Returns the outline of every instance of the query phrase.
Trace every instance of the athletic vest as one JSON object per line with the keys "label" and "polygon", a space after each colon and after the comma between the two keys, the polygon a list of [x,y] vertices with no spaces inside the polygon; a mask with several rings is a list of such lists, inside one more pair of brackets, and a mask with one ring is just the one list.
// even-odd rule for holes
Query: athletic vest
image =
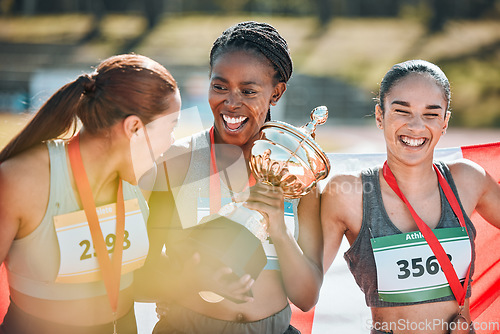
{"label": "athletic vest", "polygon": [[[454,300],[453,294],[448,296],[425,301],[408,303],[387,302],[380,300],[378,292],[377,273],[373,251],[370,239],[402,233],[391,221],[385,209],[382,199],[379,178],[379,168],[362,171],[363,197],[363,215],[361,228],[358,236],[352,245],[344,254],[344,258],[356,282],[365,295],[366,304],[370,307],[381,307],[400,306]],[[474,226],[462,207],[453,178],[447,166],[443,163],[437,162],[436,164],[449,184],[460,204],[464,217],[471,244],[472,254],[470,270],[470,277],[472,278],[474,270],[475,249],[474,244],[476,233]],[[441,217],[436,229],[460,227],[459,221],[454,214],[441,188],[439,188],[441,200]],[[467,297],[470,296],[470,279],[468,283]]]}
{"label": "athletic vest", "polygon": [[[5,261],[10,287],[22,293],[36,298],[54,300],[69,300],[89,298],[97,296],[106,295],[106,289],[102,280],[83,283],[55,283],[61,259],[60,250],[53,217],[81,210],[77,203],[70,180],[69,169],[66,158],[65,142],[59,139],[47,142],[50,161],[50,189],[48,205],[44,216],[39,226],[30,234],[20,239],[14,240]],[[147,221],[149,210],[146,202],[139,188],[123,181],[124,200],[137,199],[145,222]],[[129,273],[122,275],[120,289],[124,289],[133,283],[133,272]]]}

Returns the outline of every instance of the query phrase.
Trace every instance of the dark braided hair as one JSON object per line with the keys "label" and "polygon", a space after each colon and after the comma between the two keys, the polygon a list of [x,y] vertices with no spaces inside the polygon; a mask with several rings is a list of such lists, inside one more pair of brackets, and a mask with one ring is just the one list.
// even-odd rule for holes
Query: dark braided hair
{"label": "dark braided hair", "polygon": [[261,23],[253,21],[245,21],[237,24],[227,29],[217,38],[212,47],[210,54],[210,68],[212,68],[214,60],[221,54],[228,51],[239,50],[255,50],[263,54],[273,65],[277,72],[276,78],[281,82],[286,82],[290,79],[293,69],[291,58],[287,43],[273,26],[266,23]]}
{"label": "dark braided hair", "polygon": [[[222,54],[232,51],[241,50],[247,51],[251,50],[260,54],[269,60],[276,72],[275,79],[279,82],[287,83],[292,74],[293,66],[287,43],[274,27],[266,23],[261,23],[253,21],[246,21],[234,25],[227,29],[217,38],[212,47],[210,54],[210,69],[211,71],[216,58]],[[270,110],[267,115],[266,121],[270,120]]]}

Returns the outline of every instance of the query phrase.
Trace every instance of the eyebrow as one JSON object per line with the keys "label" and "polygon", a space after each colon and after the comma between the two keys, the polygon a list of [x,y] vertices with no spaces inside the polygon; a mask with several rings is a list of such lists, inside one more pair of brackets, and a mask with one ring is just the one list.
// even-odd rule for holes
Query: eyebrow
{"label": "eyebrow", "polygon": [[225,78],[217,76],[216,76],[212,78],[211,81],[216,80],[218,80],[226,83],[228,82]]}
{"label": "eyebrow", "polygon": [[[221,81],[225,83],[226,83],[230,82],[228,80],[224,78],[219,76],[216,76],[212,78],[212,81],[216,80]],[[258,85],[258,83],[254,81],[245,81],[238,84],[242,85]]]}
{"label": "eyebrow", "polygon": [[430,110],[436,109],[440,109],[441,111],[442,107],[439,105],[428,105],[427,104],[426,109],[432,109]]}
{"label": "eyebrow", "polygon": [[391,101],[391,105],[399,105],[407,107],[410,107],[410,103],[403,101],[396,100],[392,102]]}
{"label": "eyebrow", "polygon": [[[410,103],[403,101],[396,100],[392,102],[391,101],[391,105],[393,105],[395,104],[407,107],[410,107]],[[441,109],[443,108],[439,105],[427,105],[426,108],[427,109],[433,110],[436,109]]]}
{"label": "eyebrow", "polygon": [[241,85],[258,85],[258,83],[253,81],[248,81],[244,82],[241,82]]}

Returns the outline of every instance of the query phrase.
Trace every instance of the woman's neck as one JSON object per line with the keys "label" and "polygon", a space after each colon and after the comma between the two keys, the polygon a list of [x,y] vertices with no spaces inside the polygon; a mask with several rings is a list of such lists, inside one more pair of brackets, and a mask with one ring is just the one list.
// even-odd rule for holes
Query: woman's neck
{"label": "woman's neck", "polygon": [[107,204],[115,200],[118,183],[119,173],[120,175],[119,167],[121,164],[121,158],[117,155],[116,150],[112,149],[112,139],[106,137],[89,135],[81,132],[80,139],[80,150],[84,166],[96,205]]}
{"label": "woman's neck", "polygon": [[214,147],[217,170],[220,172],[224,172],[224,177],[221,178],[232,191],[239,192],[246,188],[250,174],[249,163],[253,141],[251,141],[243,146],[232,145],[224,143],[215,131],[214,137],[215,143]]}
{"label": "woman's neck", "polygon": [[397,181],[398,186],[403,193],[412,193],[434,191],[437,185],[437,178],[435,170],[434,171],[432,160],[429,162],[416,165],[411,165],[404,164],[397,160],[388,158],[387,163]]}

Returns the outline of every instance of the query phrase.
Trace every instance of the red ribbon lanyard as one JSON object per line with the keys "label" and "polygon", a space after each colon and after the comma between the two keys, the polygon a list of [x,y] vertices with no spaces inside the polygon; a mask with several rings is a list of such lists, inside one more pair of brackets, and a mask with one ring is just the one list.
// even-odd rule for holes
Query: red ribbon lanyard
{"label": "red ribbon lanyard", "polygon": [[[215,152],[214,128],[213,125],[209,132],[210,136],[210,191],[209,189],[210,197],[210,214],[216,213],[220,210],[221,206],[221,199],[220,180],[219,173],[217,168]],[[252,174],[251,174],[248,182],[248,186],[254,186],[256,181]]]}
{"label": "red ribbon lanyard", "polygon": [[120,179],[117,193],[116,214],[116,240],[112,260],[110,260],[100,225],[90,185],[84,167],[80,152],[79,137],[78,133],[68,144],[68,154],[75,181],[85,213],[87,218],[99,265],[108,296],[112,311],[116,314],[118,303],[119,289],[120,283],[124,236],[125,215],[124,202],[122,187],[122,180]]}
{"label": "red ribbon lanyard", "polygon": [[220,210],[221,206],[221,199],[220,192],[221,194],[220,185],[220,179],[217,167],[215,153],[214,126],[210,130],[210,186],[209,190],[210,198],[210,214],[216,213]]}
{"label": "red ribbon lanyard", "polygon": [[[441,244],[427,224],[422,220],[414,210],[409,202],[401,191],[398,185],[395,177],[385,161],[383,168],[383,175],[386,181],[391,188],[401,199],[407,206],[420,231],[429,245],[442,268],[451,289],[456,299],[460,306],[464,305],[468,284],[470,272],[470,264],[467,271],[466,278],[462,286],[450,260],[446,254]],[[437,175],[439,183],[447,199],[451,206],[453,211],[459,220],[461,226],[467,231],[464,218],[457,199],[447,181],[437,167],[434,164],[433,167]]]}

